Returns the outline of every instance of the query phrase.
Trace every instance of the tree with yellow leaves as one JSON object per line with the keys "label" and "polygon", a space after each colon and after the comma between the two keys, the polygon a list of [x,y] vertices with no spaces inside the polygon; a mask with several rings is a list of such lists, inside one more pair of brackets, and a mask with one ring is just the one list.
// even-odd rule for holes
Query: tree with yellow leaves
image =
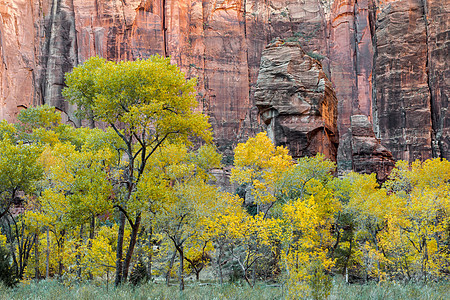
{"label": "tree with yellow leaves", "polygon": [[328,295],[330,288],[330,280],[326,274],[334,264],[333,258],[329,255],[329,251],[335,242],[331,229],[335,222],[335,216],[342,207],[335,197],[329,185],[333,178],[332,173],[335,169],[335,163],[325,159],[323,155],[318,154],[317,156],[300,158],[297,163],[283,173],[277,184],[277,204],[275,210],[277,214],[279,227],[277,237],[280,241],[281,254],[280,263],[286,273],[286,280],[289,296],[295,298],[308,292],[313,298],[321,298]]}
{"label": "tree with yellow leaves", "polygon": [[212,241],[213,241],[216,252],[216,264],[218,268],[219,280],[220,284],[222,285],[224,281],[223,266],[223,261],[227,248],[234,245],[234,241],[240,229],[242,223],[248,215],[245,211],[242,205],[244,201],[236,195],[233,196],[227,193],[222,194],[222,206],[218,208],[217,213],[206,220],[207,231],[210,235]]}
{"label": "tree with yellow leaves", "polygon": [[269,228],[273,220],[268,220],[270,210],[276,202],[277,187],[277,183],[285,171],[289,169],[293,163],[292,157],[288,154],[288,150],[284,147],[275,147],[265,132],[261,132],[253,138],[249,138],[247,142],[238,144],[235,149],[234,160],[234,166],[231,172],[231,182],[240,184],[250,193],[245,196],[252,199],[245,199],[247,205],[252,204],[256,204],[256,212],[251,216],[245,213],[237,216],[241,220],[231,223],[237,226],[231,230],[232,244],[232,255],[242,270],[245,279],[250,286],[254,286],[256,279],[259,260],[265,256],[262,252],[271,255],[270,244],[268,240],[269,232]]}
{"label": "tree with yellow leaves", "polygon": [[382,275],[382,266],[381,261],[384,259],[380,245],[381,234],[386,228],[386,216],[390,209],[390,200],[385,189],[380,189],[375,174],[368,175],[364,174],[351,173],[347,176],[351,182],[351,196],[348,203],[344,209],[345,212],[351,215],[357,227],[356,236],[361,246],[361,250],[363,254],[362,262],[366,270],[366,277],[373,276],[380,279]]}
{"label": "tree with yellow leaves", "polygon": [[[26,222],[36,235],[34,256],[35,276],[39,279],[39,252],[49,252],[52,245],[51,241],[55,241],[57,246],[55,253],[58,263],[58,274],[62,276],[65,252],[74,250],[64,246],[67,239],[68,244],[81,249],[85,244],[91,247],[91,242],[83,237],[86,223],[89,223],[89,240],[93,239],[95,235],[95,223],[97,216],[113,208],[110,199],[112,192],[110,178],[114,176],[111,172],[111,167],[118,162],[118,154],[113,146],[121,144],[110,130],[103,131],[99,129],[77,128],[62,124],[60,115],[54,108],[46,106],[30,108],[21,112],[19,116],[20,123],[16,125],[18,129],[17,137],[26,140],[33,146],[41,149],[42,153],[38,162],[43,166],[44,176],[39,183],[39,187],[36,191],[37,198],[28,203],[28,210],[24,216]],[[40,251],[40,241],[45,241],[48,247],[46,251]],[[40,239],[41,232],[46,231],[53,234]],[[47,275],[50,267],[50,257],[47,257]],[[78,258],[77,267],[80,274],[81,270]]]}
{"label": "tree with yellow leaves", "polygon": [[[155,216],[156,227],[171,240],[179,256],[179,274],[180,290],[184,290],[184,260],[188,261],[191,266],[195,268],[193,258],[198,250],[204,251],[207,247],[211,247],[209,234],[207,230],[207,219],[218,213],[222,199],[217,188],[207,184],[211,177],[209,170],[220,166],[221,156],[210,146],[204,146],[195,152],[189,152],[185,146],[177,144],[167,148],[162,147],[148,165],[149,171],[142,182],[147,187],[159,181],[165,185],[165,201],[160,204],[159,212]],[[145,192],[149,192],[152,188],[145,188]],[[189,253],[187,258],[184,254]]]}
{"label": "tree with yellow leaves", "polygon": [[450,162],[444,159],[437,158],[423,162],[417,161],[410,165],[405,162],[398,162],[385,186],[392,195],[391,200],[390,211],[387,215],[388,228],[383,238],[383,243],[388,261],[388,271],[398,276],[408,279],[419,279],[426,280],[430,277],[434,279],[447,276],[450,269],[449,234],[450,222]]}
{"label": "tree with yellow leaves", "polygon": [[62,275],[63,269],[63,254],[66,250],[65,241],[68,237],[70,245],[70,237],[66,235],[77,228],[78,233],[72,243],[78,248],[83,246],[83,234],[86,222],[90,224],[89,233],[90,239],[94,239],[95,221],[96,217],[112,209],[112,204],[109,200],[112,194],[112,188],[110,184],[108,172],[113,155],[107,147],[94,152],[86,146],[78,152],[75,146],[70,144],[57,143],[52,146],[48,146],[41,155],[41,162],[45,167],[45,176],[40,185],[42,191],[40,197],[36,200],[35,209],[27,212],[27,220],[36,225],[37,230],[41,228],[47,228],[53,233],[58,245],[59,266],[57,274]]}
{"label": "tree with yellow leaves", "polygon": [[[303,200],[301,199],[285,204],[282,209],[283,213],[281,221],[281,239],[282,243],[281,258],[281,262],[286,273],[286,283],[288,287],[288,295],[293,298],[299,297],[300,295],[309,294],[315,298],[319,299],[327,296],[330,288],[330,279],[325,276],[325,272],[330,270],[333,265],[333,260],[327,254],[327,239],[322,236],[324,231],[320,230],[322,221],[319,213],[320,209],[315,201],[313,195],[308,199]],[[315,294],[321,297],[314,297]]]}
{"label": "tree with yellow leaves", "polygon": [[288,154],[288,150],[283,147],[275,147],[265,132],[261,132],[255,138],[249,138],[247,142],[238,144],[235,149],[234,162],[234,166],[231,172],[231,182],[240,184],[248,187],[254,200],[257,205],[257,213],[259,213],[263,204],[264,206],[264,213],[267,213],[275,201],[276,185],[277,181],[282,175],[292,164],[292,157]]}

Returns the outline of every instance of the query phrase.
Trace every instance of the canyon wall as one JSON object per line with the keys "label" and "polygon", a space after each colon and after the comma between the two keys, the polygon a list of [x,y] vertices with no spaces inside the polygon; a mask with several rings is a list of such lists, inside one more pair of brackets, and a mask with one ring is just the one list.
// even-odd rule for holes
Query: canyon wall
{"label": "canyon wall", "polygon": [[354,169],[352,143],[351,116],[364,115],[373,126],[375,135],[396,159],[414,160],[440,156],[450,158],[450,117],[448,112],[450,39],[450,0],[233,0],[0,0],[0,118],[12,121],[20,109],[46,102],[67,113],[67,118],[78,124],[73,115],[73,109],[64,102],[60,93],[64,85],[64,73],[95,54],[113,60],[145,58],[152,54],[169,55],[189,77],[199,77],[198,94],[199,108],[210,115],[219,149],[228,154],[236,143],[262,129],[254,98],[262,53],[266,45],[278,38],[299,44],[304,52],[320,61],[324,72],[333,85],[337,100],[337,124],[339,135],[338,163],[341,169]]}

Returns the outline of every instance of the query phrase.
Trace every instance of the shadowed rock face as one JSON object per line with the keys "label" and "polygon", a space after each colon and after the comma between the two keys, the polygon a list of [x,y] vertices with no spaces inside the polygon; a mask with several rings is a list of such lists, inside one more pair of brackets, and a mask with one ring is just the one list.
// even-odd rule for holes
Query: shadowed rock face
{"label": "shadowed rock face", "polygon": [[376,41],[374,45],[376,50],[375,63],[373,72],[376,85],[374,89],[374,107],[376,111],[375,126],[382,143],[392,152],[395,159],[402,159],[410,161],[435,157],[449,157],[449,132],[450,124],[447,110],[450,81],[449,57],[450,45],[450,1],[416,0],[399,0],[379,2],[376,17]]}
{"label": "shadowed rock face", "polygon": [[[20,109],[36,104],[49,103],[64,111],[76,124],[71,108],[63,101],[60,92],[64,85],[64,73],[94,54],[113,60],[145,58],[153,54],[169,55],[189,77],[198,77],[198,91],[199,109],[209,114],[219,148],[225,152],[262,128],[254,98],[262,51],[275,38],[297,41],[304,51],[321,59],[323,70],[332,83],[336,94],[340,145],[337,161],[342,169],[352,169],[351,120],[352,115],[366,115],[373,126],[375,134],[392,153],[395,159],[424,159],[434,156],[450,158],[450,122],[448,109],[449,81],[450,1],[438,0],[264,0],[48,0],[0,0],[0,118],[12,121]],[[276,122],[285,123],[284,128],[293,128],[278,117]]]}
{"label": "shadowed rock face", "polygon": [[426,19],[424,15],[424,8],[421,0],[401,0],[389,4],[377,15],[377,39],[376,43],[377,53],[374,72],[376,77],[376,107],[378,114],[378,125],[379,135],[383,143],[393,154],[398,159],[412,160],[419,159],[427,159],[432,157],[432,125],[431,96],[428,81],[428,67]]}
{"label": "shadowed rock face", "polygon": [[277,146],[282,145],[287,147],[294,158],[314,155],[318,153],[324,153],[326,157],[335,161],[338,141],[337,126],[337,101],[331,83],[327,78],[320,63],[306,54],[297,43],[286,43],[282,41],[278,41],[268,46],[263,52],[255,96],[255,104],[259,109],[262,119],[267,126],[268,134]]}
{"label": "shadowed rock face", "polygon": [[450,92],[450,1],[429,0],[425,2],[424,10],[427,28],[426,35],[427,33],[428,82],[431,98],[432,123],[434,136],[432,134],[433,144],[433,157],[443,157],[450,160],[450,113],[448,105]]}

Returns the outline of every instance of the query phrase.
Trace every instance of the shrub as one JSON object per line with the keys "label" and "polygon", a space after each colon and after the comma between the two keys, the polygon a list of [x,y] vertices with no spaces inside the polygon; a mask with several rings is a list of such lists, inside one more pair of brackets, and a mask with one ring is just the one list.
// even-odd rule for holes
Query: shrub
{"label": "shrub", "polygon": [[149,277],[146,266],[144,264],[143,260],[139,259],[138,263],[135,266],[130,276],[130,282],[134,285],[145,283],[149,281]]}
{"label": "shrub", "polygon": [[285,42],[298,42],[298,38],[296,37],[289,37],[285,39]]}
{"label": "shrub", "polygon": [[323,60],[325,57],[325,56],[318,53],[312,52],[307,52],[307,55],[314,59],[318,60],[319,61]]}

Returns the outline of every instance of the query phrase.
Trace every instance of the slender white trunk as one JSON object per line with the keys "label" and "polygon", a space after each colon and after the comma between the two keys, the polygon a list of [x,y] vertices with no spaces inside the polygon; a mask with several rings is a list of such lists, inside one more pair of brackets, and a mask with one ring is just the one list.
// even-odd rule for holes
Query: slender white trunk
{"label": "slender white trunk", "polygon": [[49,279],[49,264],[50,248],[49,250],[50,240],[49,229],[47,226],[47,249],[46,266],[46,279]]}

